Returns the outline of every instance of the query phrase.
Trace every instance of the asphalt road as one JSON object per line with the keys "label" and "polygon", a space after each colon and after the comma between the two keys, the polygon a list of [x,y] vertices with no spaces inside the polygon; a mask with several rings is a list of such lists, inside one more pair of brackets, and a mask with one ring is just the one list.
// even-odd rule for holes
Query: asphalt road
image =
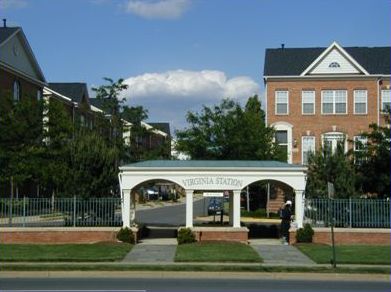
{"label": "asphalt road", "polygon": [[[281,279],[241,279],[219,278],[215,279],[179,278],[163,278],[160,277],[156,278],[49,278],[0,278],[0,291],[5,292],[14,290],[25,291],[53,291],[57,290],[66,291],[91,291],[95,290],[104,291],[146,291],[150,292],[165,291],[195,291],[199,292],[204,291],[236,291],[240,292],[253,291],[277,291],[281,292],[286,291],[294,292],[298,291],[302,292],[309,291],[341,291],[345,292],[349,291],[354,292],[366,291],[370,292],[385,291],[390,292],[390,283],[386,281],[340,280],[331,279],[327,280]],[[307,278],[313,278],[310,274]]]}
{"label": "asphalt road", "polygon": [[[163,226],[161,225],[172,226],[182,226],[186,224],[185,219],[186,213],[185,209],[187,204],[181,204],[179,205],[169,206],[151,209],[141,210],[136,210],[136,222],[145,224],[150,225],[156,225]],[[193,218],[204,214],[204,208],[206,208],[207,202],[205,199],[194,201],[193,206]]]}

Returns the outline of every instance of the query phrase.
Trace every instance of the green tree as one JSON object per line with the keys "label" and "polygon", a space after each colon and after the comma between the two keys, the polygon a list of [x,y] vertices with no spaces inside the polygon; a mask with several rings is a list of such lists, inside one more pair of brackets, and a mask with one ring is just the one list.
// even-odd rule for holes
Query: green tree
{"label": "green tree", "polygon": [[67,194],[67,187],[69,183],[68,179],[71,173],[72,157],[73,151],[71,142],[73,141],[75,134],[75,127],[71,117],[62,103],[54,99],[49,99],[51,100],[45,103],[44,118],[44,151],[42,158],[40,171],[41,183],[46,192],[50,192],[53,196],[57,194],[62,195]]}
{"label": "green tree", "polygon": [[344,152],[344,148],[342,144],[338,143],[336,150],[333,154],[329,149],[323,149],[309,156],[306,190],[306,197],[312,197],[319,198],[328,196],[328,192],[327,183],[330,182],[334,184],[335,194],[335,198],[347,198],[355,196],[357,194],[355,188],[356,175],[351,161],[348,156]]}
{"label": "green tree", "polygon": [[11,188],[10,192],[12,197],[14,191],[14,187],[20,186],[29,181],[34,181],[38,180],[37,164],[38,166],[42,152],[42,103],[33,98],[24,95],[20,101],[14,101],[10,94],[2,93],[0,97],[0,168],[0,180],[4,182],[10,182]]}
{"label": "green tree", "polygon": [[72,155],[72,163],[70,167],[70,172],[67,181],[67,193],[84,197],[95,197],[106,196],[113,192],[118,183],[118,178],[117,176],[118,170],[115,165],[115,161],[118,156],[118,149],[107,144],[107,142],[98,132],[80,128],[71,143]]}
{"label": "green tree", "polygon": [[369,126],[370,131],[361,135],[367,139],[367,143],[365,145],[361,145],[362,151],[356,151],[355,154],[356,167],[358,175],[358,187],[362,193],[367,193],[376,194],[380,197],[390,197],[390,161],[391,157],[390,150],[390,110],[388,110],[384,117],[385,119],[385,124],[384,126],[374,123]]}
{"label": "green tree", "polygon": [[230,99],[224,99],[220,104],[212,107],[203,106],[201,113],[188,112],[187,116],[187,120],[189,127],[181,131],[176,131],[177,141],[177,150],[183,152],[188,155],[193,159],[240,160],[254,160],[277,159],[282,160],[281,152],[273,141],[274,131],[271,127],[266,126],[264,120],[264,112],[262,111],[260,102],[257,95],[249,98],[244,109],[236,102]]}

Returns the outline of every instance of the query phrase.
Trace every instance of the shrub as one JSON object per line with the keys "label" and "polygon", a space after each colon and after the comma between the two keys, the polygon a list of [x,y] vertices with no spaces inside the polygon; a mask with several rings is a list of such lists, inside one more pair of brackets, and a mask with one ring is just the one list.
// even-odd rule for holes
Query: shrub
{"label": "shrub", "polygon": [[117,236],[116,236],[119,241],[128,243],[133,244],[135,243],[135,239],[132,230],[127,227],[123,228],[121,228],[117,234]]}
{"label": "shrub", "polygon": [[307,224],[304,225],[304,228],[299,228],[296,233],[296,238],[297,242],[303,242],[308,243],[312,242],[314,231],[311,226],[311,225],[307,223]]}
{"label": "shrub", "polygon": [[183,228],[178,231],[178,235],[177,238],[178,244],[184,244],[196,242],[195,237],[191,229],[189,228]]}

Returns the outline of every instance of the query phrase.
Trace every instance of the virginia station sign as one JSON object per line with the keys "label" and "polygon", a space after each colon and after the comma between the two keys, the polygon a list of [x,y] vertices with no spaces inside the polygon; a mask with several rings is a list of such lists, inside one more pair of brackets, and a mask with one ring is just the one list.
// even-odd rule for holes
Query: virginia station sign
{"label": "virginia station sign", "polygon": [[207,176],[209,177],[199,177],[187,178],[182,180],[183,185],[185,188],[202,189],[207,189],[211,187],[220,187],[220,189],[241,189],[243,186],[243,180],[231,177],[225,177],[219,176],[213,177]]}

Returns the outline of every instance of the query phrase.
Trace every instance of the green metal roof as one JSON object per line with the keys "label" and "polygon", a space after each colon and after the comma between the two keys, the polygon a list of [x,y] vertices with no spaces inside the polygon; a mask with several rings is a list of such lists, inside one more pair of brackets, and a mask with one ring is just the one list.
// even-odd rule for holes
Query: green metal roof
{"label": "green metal roof", "polygon": [[124,165],[120,167],[120,169],[133,168],[299,168],[297,167],[303,168],[303,166],[301,165],[290,164],[278,161],[264,160],[266,161],[244,160],[150,160]]}

